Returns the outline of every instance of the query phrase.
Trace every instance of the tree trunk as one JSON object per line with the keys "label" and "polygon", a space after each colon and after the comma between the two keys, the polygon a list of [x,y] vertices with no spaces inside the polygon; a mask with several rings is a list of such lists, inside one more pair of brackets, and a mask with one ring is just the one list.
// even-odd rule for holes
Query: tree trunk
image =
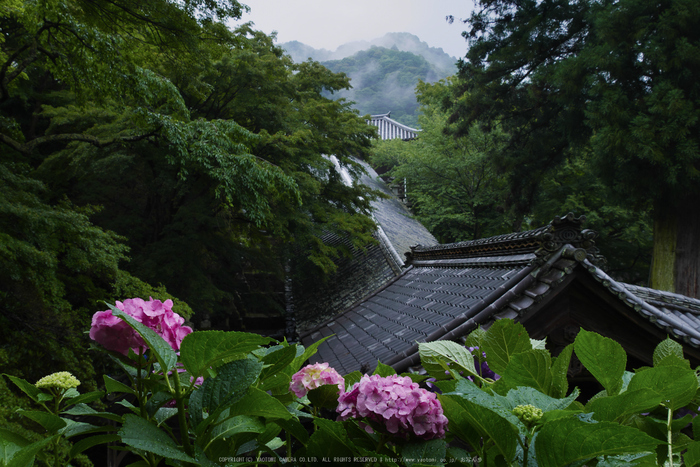
{"label": "tree trunk", "polygon": [[661,290],[669,291],[700,299],[700,195],[687,195],[680,204],[679,209],[674,209],[671,204],[655,208],[654,237],[654,247],[650,278],[651,287]]}

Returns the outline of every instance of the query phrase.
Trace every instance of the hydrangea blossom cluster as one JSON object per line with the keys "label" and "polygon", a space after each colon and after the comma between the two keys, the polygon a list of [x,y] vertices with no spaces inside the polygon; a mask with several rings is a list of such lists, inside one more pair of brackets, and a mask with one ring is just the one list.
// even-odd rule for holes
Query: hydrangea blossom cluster
{"label": "hydrangea blossom cluster", "polygon": [[[480,365],[478,356],[474,356],[475,365],[477,372],[481,377],[485,378],[489,378],[493,380],[499,380],[500,376],[490,369],[485,359],[487,355],[482,351],[483,360]],[[467,347],[467,350],[474,355],[474,351],[479,350],[479,347]]]}
{"label": "hydrangea blossom cluster", "polygon": [[334,369],[329,367],[329,363],[317,363],[312,365],[308,365],[292,376],[289,388],[297,397],[303,397],[311,390],[324,385],[337,385],[341,394],[345,391],[345,382],[343,377]]}
{"label": "hydrangea blossom cluster", "polygon": [[443,410],[434,393],[421,388],[408,377],[394,375],[383,377],[377,375],[365,376],[348,392],[340,395],[338,409],[340,421],[350,418],[363,418],[385,426],[388,432],[406,438],[412,435],[427,440],[444,437],[448,421],[443,414]]}
{"label": "hydrangea blossom cluster", "polygon": [[[136,320],[152,329],[166,341],[174,350],[178,351],[181,343],[185,336],[193,331],[189,326],[183,326],[184,318],[172,311],[173,302],[169,299],[164,302],[150,298],[148,302],[140,298],[132,298],[123,302],[117,301],[116,307],[128,314]],[[131,348],[135,353],[146,346],[140,335],[129,326],[126,322],[112,314],[111,310],[97,312],[93,315],[90,333],[90,338],[94,340],[109,350],[127,355]]]}
{"label": "hydrangea blossom cluster", "polygon": [[58,372],[45,376],[37,381],[35,385],[38,389],[54,387],[65,390],[75,388],[81,384],[79,380],[69,372],[64,371]]}

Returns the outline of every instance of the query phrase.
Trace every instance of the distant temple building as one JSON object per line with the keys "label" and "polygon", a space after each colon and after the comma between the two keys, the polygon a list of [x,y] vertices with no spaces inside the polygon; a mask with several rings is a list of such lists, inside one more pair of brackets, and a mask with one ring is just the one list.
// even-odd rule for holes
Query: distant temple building
{"label": "distant temple building", "polygon": [[378,128],[379,138],[383,140],[392,139],[398,139],[407,140],[415,138],[420,130],[409,127],[398,122],[390,118],[390,112],[386,114],[372,115],[368,123]]}

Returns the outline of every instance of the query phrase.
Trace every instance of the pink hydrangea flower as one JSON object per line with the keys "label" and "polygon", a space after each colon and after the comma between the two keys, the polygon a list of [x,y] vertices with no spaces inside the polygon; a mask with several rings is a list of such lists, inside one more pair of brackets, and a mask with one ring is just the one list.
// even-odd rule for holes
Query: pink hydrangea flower
{"label": "pink hydrangea flower", "polygon": [[[185,336],[192,332],[191,328],[183,325],[185,319],[172,311],[173,302],[169,300],[163,302],[150,298],[149,302],[139,298],[134,298],[116,302],[116,307],[128,314],[141,323],[149,327],[162,337],[174,350],[178,351],[181,343]],[[90,333],[90,338],[94,340],[109,350],[127,355],[130,348],[136,353],[146,346],[140,335],[121,319],[112,315],[111,310],[97,312],[93,315]]]}
{"label": "pink hydrangea flower", "polygon": [[364,418],[376,424],[385,426],[388,432],[406,438],[412,435],[427,440],[444,437],[448,421],[444,415],[442,407],[435,394],[421,388],[408,377],[403,377],[395,375],[384,377],[377,375],[365,376],[348,392],[341,394],[337,410],[340,420],[346,420],[350,418]]}
{"label": "pink hydrangea flower", "polygon": [[317,363],[312,365],[308,365],[293,375],[289,387],[290,391],[294,392],[297,397],[303,397],[311,390],[324,385],[337,385],[341,394],[344,392],[345,388],[344,378],[334,369],[329,367],[329,363]]}

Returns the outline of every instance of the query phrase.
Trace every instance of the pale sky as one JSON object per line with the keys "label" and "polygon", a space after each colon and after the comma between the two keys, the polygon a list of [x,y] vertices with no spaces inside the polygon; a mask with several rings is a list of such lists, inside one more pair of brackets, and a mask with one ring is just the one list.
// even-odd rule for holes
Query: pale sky
{"label": "pale sky", "polygon": [[[389,32],[407,32],[415,35],[432,47],[440,48],[453,57],[464,57],[468,45],[461,34],[465,27],[458,19],[468,18],[473,7],[473,1],[469,0],[240,0],[251,8],[251,13],[243,15],[241,22],[255,22],[254,28],[269,34],[273,31],[278,31],[277,44],[295,40],[319,49],[323,48],[333,51],[340,45],[357,40],[372,40],[383,36]],[[455,18],[454,24],[448,24],[445,17],[452,14]]]}

